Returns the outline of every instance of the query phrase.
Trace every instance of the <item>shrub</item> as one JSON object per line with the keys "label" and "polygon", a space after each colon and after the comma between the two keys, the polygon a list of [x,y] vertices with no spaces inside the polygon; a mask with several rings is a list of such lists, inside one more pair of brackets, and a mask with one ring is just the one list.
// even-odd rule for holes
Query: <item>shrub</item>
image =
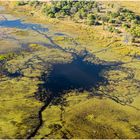
{"label": "shrub", "polygon": [[133,36],[138,37],[140,37],[140,25],[134,25],[134,26],[130,28],[130,32]]}
{"label": "shrub", "polygon": [[47,15],[51,18],[55,18],[55,14],[54,13],[50,13]]}
{"label": "shrub", "polygon": [[0,55],[0,61],[4,60],[6,57],[4,55]]}
{"label": "shrub", "polygon": [[87,18],[87,24],[90,25],[94,25],[96,20],[96,18],[93,14],[89,14]]}
{"label": "shrub", "polygon": [[124,23],[123,22],[122,27],[126,29],[130,28],[130,25],[126,23]]}
{"label": "shrub", "polygon": [[119,12],[115,12],[110,14],[111,18],[115,18],[119,16],[120,15]]}
{"label": "shrub", "polygon": [[27,4],[27,2],[23,1],[17,1],[16,4],[18,6],[22,6]]}
{"label": "shrub", "polygon": [[115,30],[116,29],[112,26],[108,26],[107,29],[109,32],[114,32]]}
{"label": "shrub", "polygon": [[107,22],[111,23],[115,23],[116,20],[114,19],[109,19],[109,21]]}

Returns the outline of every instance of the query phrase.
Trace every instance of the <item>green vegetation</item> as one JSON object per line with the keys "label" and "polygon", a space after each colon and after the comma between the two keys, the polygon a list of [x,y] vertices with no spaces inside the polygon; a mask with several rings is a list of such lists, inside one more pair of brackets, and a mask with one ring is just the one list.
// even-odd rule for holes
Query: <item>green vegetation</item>
{"label": "green vegetation", "polygon": [[23,6],[27,4],[27,2],[23,1],[17,1],[16,4],[18,6]]}
{"label": "green vegetation", "polygon": [[135,26],[131,27],[130,31],[132,35],[136,37],[140,37],[140,26],[138,25],[133,25]]}
{"label": "green vegetation", "polygon": [[87,21],[88,25],[95,25],[95,24],[96,20],[95,22],[96,18],[94,15],[90,14],[89,14],[87,18]]}
{"label": "green vegetation", "polygon": [[5,54],[0,54],[0,61],[3,60],[7,60],[11,59],[17,55],[14,53],[7,53]]}
{"label": "green vegetation", "polygon": [[[58,104],[57,99],[53,101],[53,103],[49,105],[49,106],[43,113],[43,119],[44,123],[35,137],[36,138],[59,138],[76,138],[74,139],[81,138],[100,138],[98,139],[105,138],[124,138],[133,137],[138,138],[139,134],[137,130],[138,125],[136,127],[135,124],[140,124],[139,123],[139,119],[138,118],[140,114],[135,111],[129,107],[120,105],[116,103],[109,99],[105,98],[100,99],[100,97],[89,97],[89,93],[85,92],[81,93],[77,93],[73,91],[64,96]],[[138,114],[136,115],[132,114],[134,113]],[[55,104],[57,101],[57,105]],[[135,132],[135,128],[137,129]]]}
{"label": "green vegetation", "polygon": [[92,2],[78,1],[61,1],[57,2],[52,2],[52,4],[48,6],[47,3],[44,7],[43,12],[47,15],[53,15],[53,17],[58,17],[56,18],[62,17],[66,17],[68,16],[73,17],[77,17],[78,19],[82,19],[86,18],[87,14],[87,12],[88,14],[93,7],[94,9],[94,4],[95,6],[96,2]]}
{"label": "green vegetation", "polygon": [[4,60],[5,58],[5,56],[4,55],[0,55],[0,60]]}

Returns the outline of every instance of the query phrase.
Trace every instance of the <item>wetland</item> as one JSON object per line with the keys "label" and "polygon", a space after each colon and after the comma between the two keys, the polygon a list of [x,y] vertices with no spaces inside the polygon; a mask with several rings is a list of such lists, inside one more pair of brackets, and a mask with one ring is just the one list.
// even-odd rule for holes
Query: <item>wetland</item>
{"label": "wetland", "polygon": [[120,39],[111,39],[110,34],[108,38],[104,37],[104,33],[100,34],[100,28],[95,29],[87,26],[82,26],[75,23],[70,23],[61,21],[54,24],[52,22],[42,21],[34,17],[31,17],[17,10],[16,13],[8,11],[5,7],[0,7],[0,92],[0,110],[2,113],[0,119],[0,138],[4,139],[11,138],[27,138],[42,139],[65,138],[65,139],[74,138],[140,138],[140,123],[139,119],[140,115],[140,109],[139,105],[140,95],[140,67],[139,69],[140,60],[134,55],[140,53],[139,49],[122,43]]}

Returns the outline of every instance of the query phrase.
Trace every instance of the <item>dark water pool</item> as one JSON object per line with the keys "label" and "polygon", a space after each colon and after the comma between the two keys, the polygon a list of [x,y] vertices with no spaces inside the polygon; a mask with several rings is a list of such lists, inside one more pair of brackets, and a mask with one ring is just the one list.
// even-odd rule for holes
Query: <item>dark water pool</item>
{"label": "dark water pool", "polygon": [[[56,97],[71,90],[76,90],[81,91],[85,90],[87,91],[91,91],[92,88],[96,88],[97,87],[101,84],[103,85],[107,84],[107,79],[104,78],[101,73],[105,70],[106,70],[110,67],[108,65],[94,64],[83,61],[83,59],[78,57],[79,58],[74,59],[71,63],[65,64],[55,64],[52,69],[48,77],[45,77],[45,75],[41,76],[44,77],[41,79],[45,82],[44,83],[43,85],[40,85],[40,89],[37,96],[42,96],[41,98],[39,97],[39,99],[44,99],[44,96],[46,96],[41,94],[45,94],[51,93],[53,97]],[[46,93],[44,92],[44,88],[47,92]],[[43,88],[43,92],[42,90]]]}

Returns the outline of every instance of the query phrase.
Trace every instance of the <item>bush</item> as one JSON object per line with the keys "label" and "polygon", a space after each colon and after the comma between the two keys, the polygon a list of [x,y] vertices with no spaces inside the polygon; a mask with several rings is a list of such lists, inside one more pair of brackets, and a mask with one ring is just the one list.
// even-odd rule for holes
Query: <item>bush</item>
{"label": "bush", "polygon": [[107,22],[111,23],[115,23],[116,20],[114,19],[109,19],[109,21]]}
{"label": "bush", "polygon": [[92,14],[89,14],[87,18],[87,24],[90,25],[94,25],[96,21],[96,17]]}
{"label": "bush", "polygon": [[86,12],[83,8],[79,10],[80,18],[82,19],[86,17],[87,17],[87,16]]}
{"label": "bush", "polygon": [[53,6],[52,8],[51,6],[51,12],[55,14],[56,13],[60,11],[61,10],[57,7]]}
{"label": "bush", "polygon": [[51,18],[55,18],[55,14],[54,13],[50,13],[47,15]]}
{"label": "bush", "polygon": [[120,15],[119,12],[115,12],[110,14],[111,18],[116,18]]}
{"label": "bush", "polygon": [[126,29],[130,28],[130,25],[126,23],[124,23],[123,22],[122,27]]}
{"label": "bush", "polygon": [[4,55],[0,55],[0,61],[4,60],[6,57]]}
{"label": "bush", "polygon": [[130,32],[133,36],[138,37],[140,37],[140,25],[134,25],[134,26],[130,28]]}
{"label": "bush", "polygon": [[107,29],[109,32],[114,32],[115,30],[116,29],[112,26],[108,26]]}
{"label": "bush", "polygon": [[29,3],[22,1],[17,1],[16,4],[18,6],[23,6]]}
{"label": "bush", "polygon": [[134,15],[130,13],[128,14],[126,14],[126,20],[129,21],[134,20],[135,19],[135,15]]}

